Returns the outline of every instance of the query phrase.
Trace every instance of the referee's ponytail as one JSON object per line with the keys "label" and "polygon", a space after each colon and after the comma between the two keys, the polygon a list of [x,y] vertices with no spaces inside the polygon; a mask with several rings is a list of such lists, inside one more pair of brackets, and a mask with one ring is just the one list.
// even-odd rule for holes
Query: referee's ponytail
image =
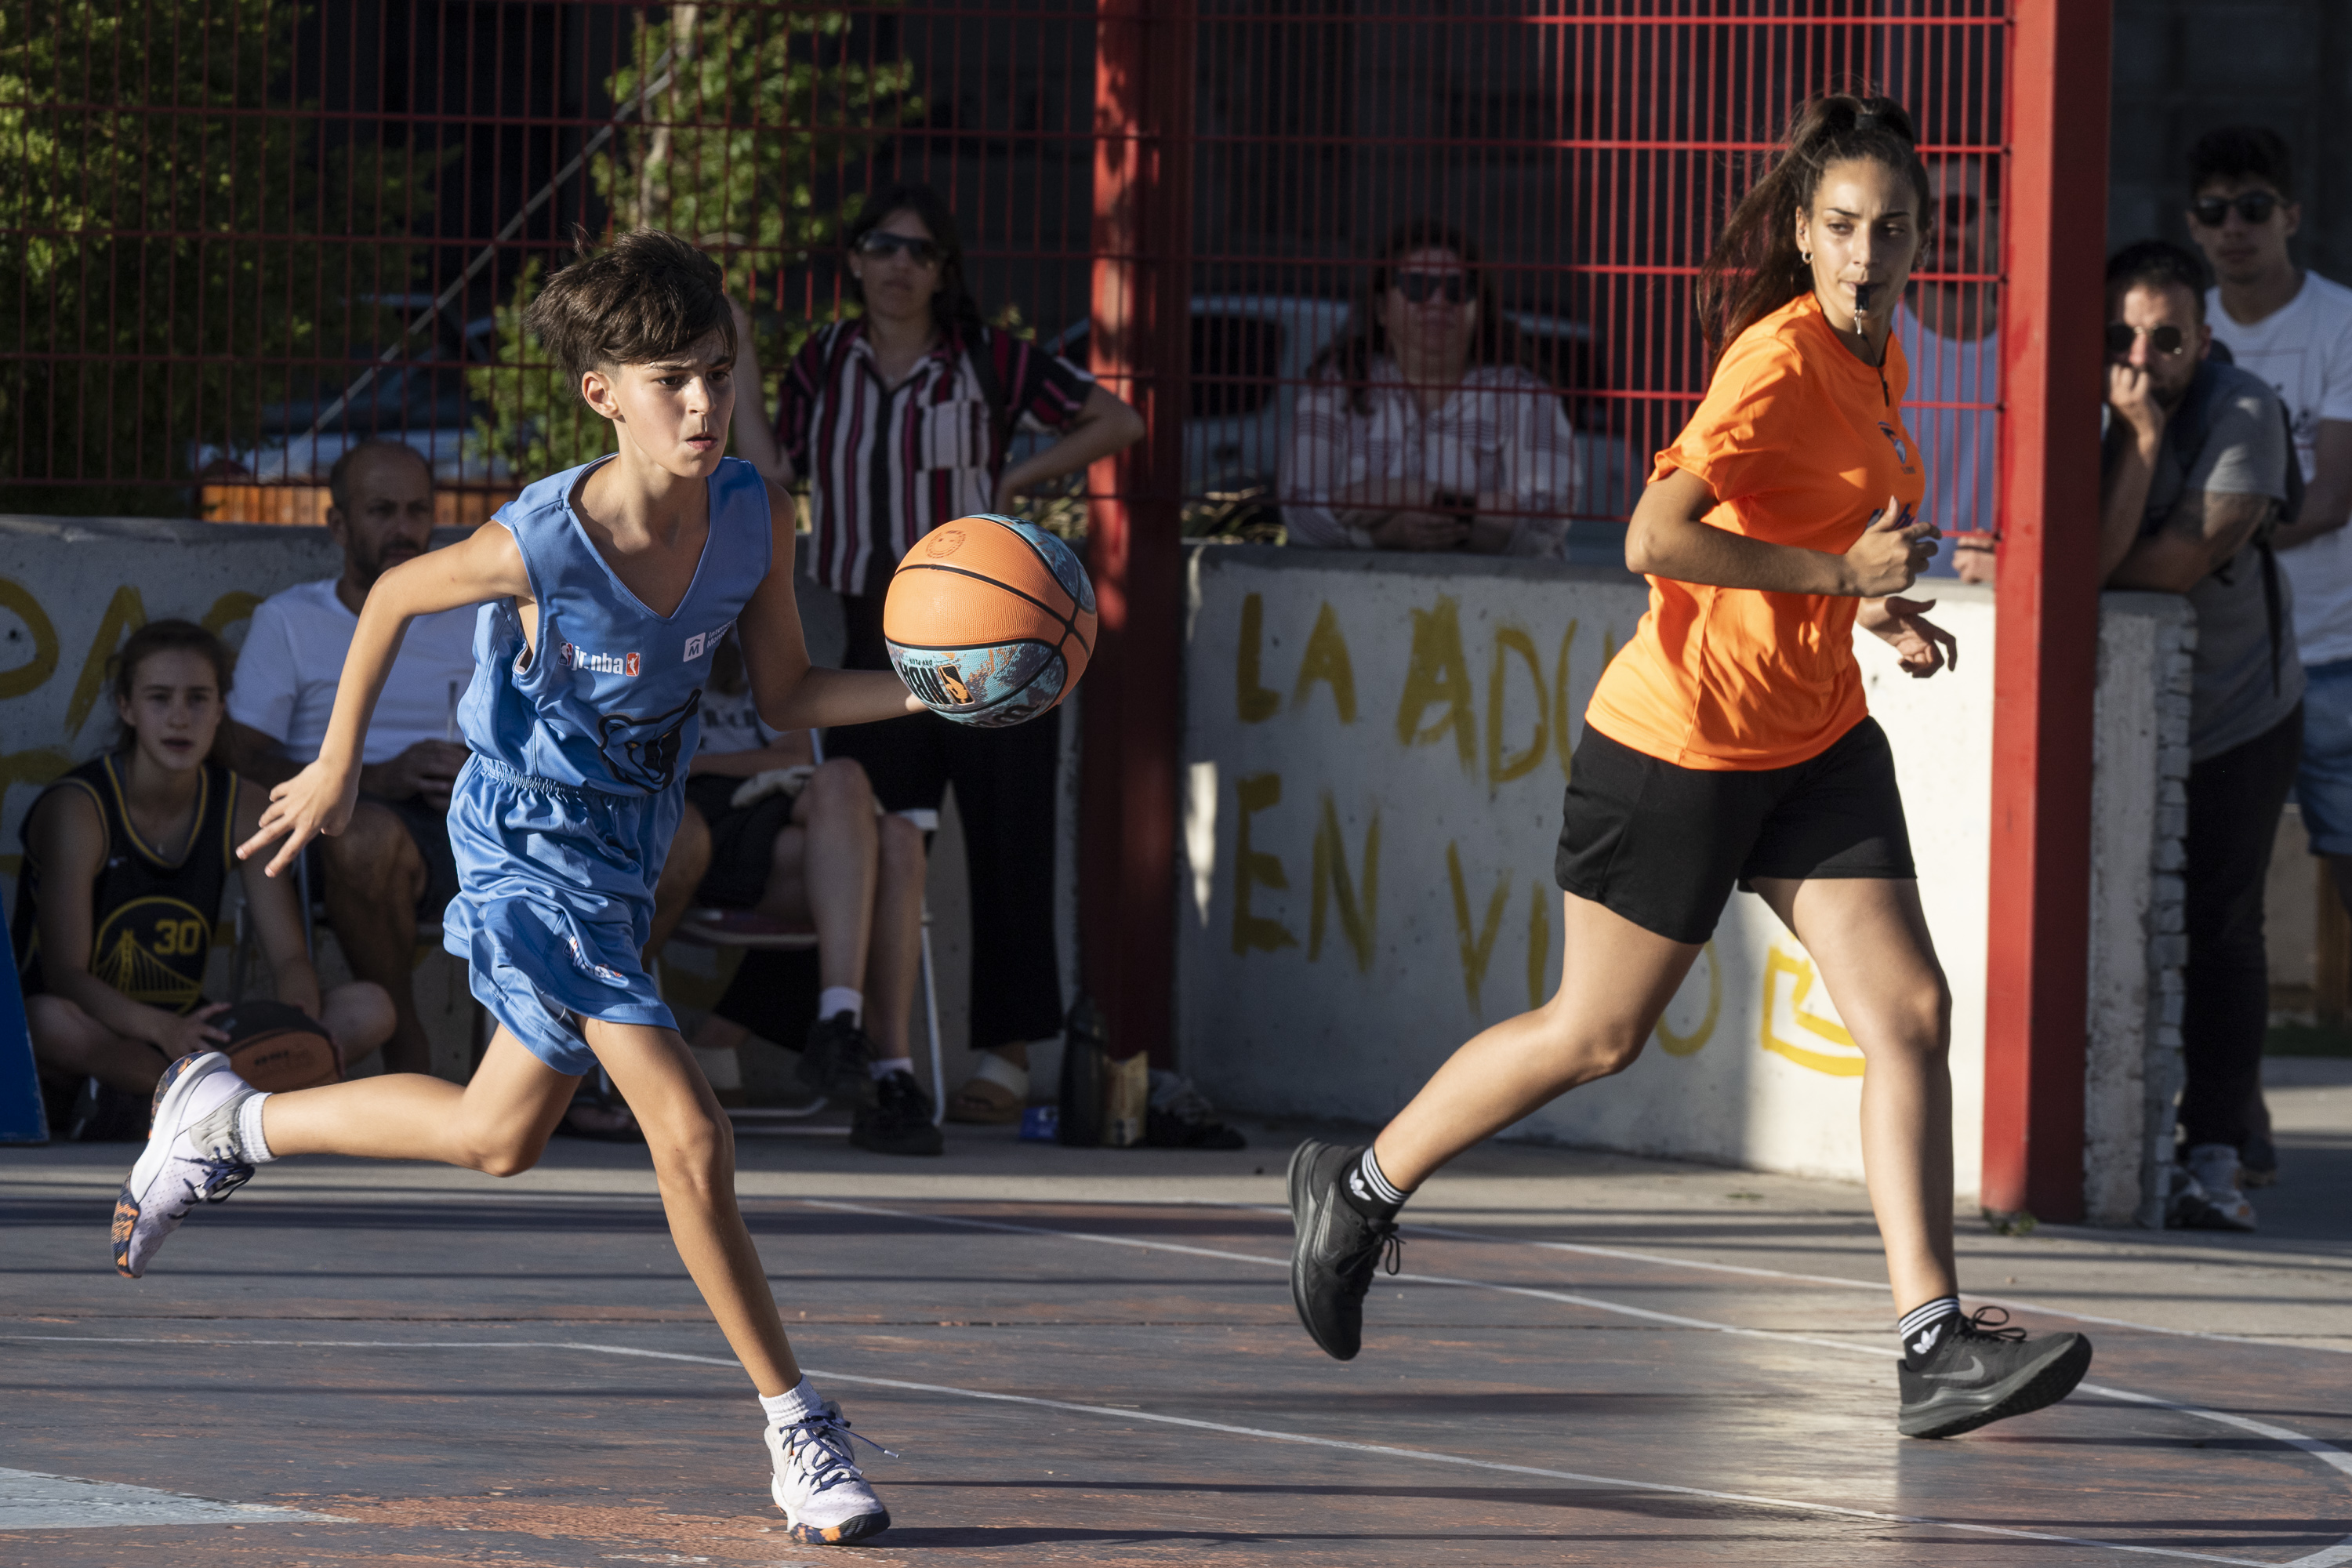
{"label": "referee's ponytail", "polygon": [[1712,358],[1716,358],[1750,325],[1813,288],[1811,269],[1798,249],[1795,217],[1810,211],[1822,174],[1832,163],[1860,159],[1875,161],[1908,176],[1917,194],[1920,228],[1923,236],[1933,220],[1929,176],[1917,152],[1916,130],[1907,110],[1889,98],[1823,93],[1802,103],[1768,168],[1736,206],[1700,270],[1694,299]]}

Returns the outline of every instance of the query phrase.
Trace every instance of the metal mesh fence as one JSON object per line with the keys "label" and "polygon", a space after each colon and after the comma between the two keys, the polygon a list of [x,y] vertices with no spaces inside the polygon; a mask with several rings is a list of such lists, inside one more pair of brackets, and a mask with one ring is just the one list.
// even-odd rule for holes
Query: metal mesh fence
{"label": "metal mesh fence", "polygon": [[[719,253],[752,311],[766,367],[845,308],[840,233],[864,192],[894,179],[930,182],[956,213],[983,310],[1084,364],[1091,351],[1101,138],[1133,132],[1099,110],[1097,6],[1078,0],[877,5],[514,3],[444,0],[7,0],[0,16],[0,473],[9,510],[310,520],[333,457],[367,435],[394,435],[427,453],[463,517],[609,439],[521,337],[518,307],[582,233],[649,222]],[[1912,108],[1937,181],[1937,235],[1903,321],[1913,361],[1912,416],[1946,531],[1994,528],[2004,15],[1987,0],[1197,0],[1192,98],[1179,134],[1192,191],[1182,261],[1192,302],[1181,433],[1186,527],[1261,537],[1346,515],[1328,503],[1367,441],[1344,395],[1349,342],[1406,302],[1381,247],[1418,218],[1421,251],[1470,265],[1483,309],[1508,322],[1517,419],[1554,443],[1554,479],[1530,486],[1475,452],[1426,468],[1431,506],[1475,502],[1513,522],[1541,516],[1570,553],[1604,557],[1655,452],[1692,408],[1706,374],[1689,288],[1717,223],[1804,93],[1869,82]],[[1438,416],[1444,389],[1404,384],[1400,418]],[[1303,401],[1336,419],[1318,458]],[[1471,419],[1446,439],[1473,447],[1493,431]]]}

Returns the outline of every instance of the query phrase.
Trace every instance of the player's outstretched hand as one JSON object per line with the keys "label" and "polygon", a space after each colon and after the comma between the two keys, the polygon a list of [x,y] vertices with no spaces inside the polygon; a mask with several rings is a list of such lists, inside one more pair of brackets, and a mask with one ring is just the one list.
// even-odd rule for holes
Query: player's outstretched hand
{"label": "player's outstretched hand", "polygon": [[314,837],[339,835],[348,826],[355,807],[359,784],[355,772],[341,781],[315,761],[290,778],[275,786],[254,835],[236,848],[241,862],[281,838],[285,841],[265,867],[265,874],[276,879]]}
{"label": "player's outstretched hand", "polygon": [[1909,585],[1933,552],[1933,542],[1942,536],[1933,524],[1922,521],[1895,497],[1890,495],[1886,506],[1872,517],[1862,534],[1844,554],[1849,592],[1864,597],[1876,597],[1900,592]]}
{"label": "player's outstretched hand", "polygon": [[1916,679],[1927,679],[1948,666],[1957,669],[1958,647],[1956,637],[1926,619],[1926,612],[1934,608],[1937,601],[1917,601],[1898,597],[1865,600],[1857,617],[1863,626],[1895,648],[1900,667]]}

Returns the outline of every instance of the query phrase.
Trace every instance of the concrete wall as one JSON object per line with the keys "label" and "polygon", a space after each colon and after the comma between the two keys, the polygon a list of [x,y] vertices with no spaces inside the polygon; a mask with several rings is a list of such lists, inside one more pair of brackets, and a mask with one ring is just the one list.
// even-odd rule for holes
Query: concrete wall
{"label": "concrete wall", "polygon": [[[1466,1036],[1542,1000],[1559,981],[1559,895],[1549,869],[1569,756],[1600,668],[1631,634],[1647,599],[1625,574],[1559,566],[1198,547],[1189,575],[1178,1007],[1185,1065],[1224,1102],[1264,1111],[1383,1121]],[[1860,1057],[1807,952],[1753,895],[1735,894],[1717,934],[1667,1012],[1651,1049],[1623,1077],[1566,1097],[1514,1129],[1514,1134],[1859,1180]],[[1978,1185],[1982,1098],[1993,607],[1988,590],[1941,584],[1937,619],[1960,639],[1959,667],[1924,683],[1902,676],[1883,643],[1859,639],[1871,705],[1895,748],[1930,927],[1955,994],[1953,1065],[1958,1185]],[[2091,1127],[2104,1214],[2128,1219],[2142,1174],[2145,1052],[2152,1044],[2148,918],[2160,802],[2153,715],[2174,674],[2157,656],[2180,643],[2179,602],[2110,604],[2115,631],[2103,649],[2101,853],[2134,869],[2106,885],[2095,964],[2096,1058],[2108,1066]]]}

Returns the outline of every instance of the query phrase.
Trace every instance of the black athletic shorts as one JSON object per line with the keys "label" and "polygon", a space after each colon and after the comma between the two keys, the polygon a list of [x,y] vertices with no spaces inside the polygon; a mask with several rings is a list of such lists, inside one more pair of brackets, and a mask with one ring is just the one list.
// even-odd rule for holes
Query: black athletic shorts
{"label": "black athletic shorts", "polygon": [[[397,800],[362,793],[360,798],[388,810],[400,823],[416,848],[426,871],[426,881],[415,906],[415,916],[420,924],[443,921],[447,906],[460,889],[446,820],[446,813],[417,795]],[[314,898],[323,899],[324,875],[319,839],[306,846]]]}
{"label": "black athletic shorts", "polygon": [[1704,771],[1676,766],[1624,746],[1587,724],[1573,757],[1554,870],[1559,885],[1672,941],[1696,944],[1707,941],[1735,885],[1746,890],[1756,878],[1913,879],[1916,873],[1889,743],[1875,721],[1866,718],[1825,751],[1802,763],[1767,771]]}
{"label": "black athletic shorts", "polygon": [[731,795],[747,781],[742,777],[706,774],[691,775],[686,783],[686,799],[703,816],[712,838],[709,866],[696,892],[696,903],[707,907],[740,910],[755,907],[762,900],[772,868],[773,846],[778,836],[791,822],[798,789],[768,794],[746,808],[731,805]]}

